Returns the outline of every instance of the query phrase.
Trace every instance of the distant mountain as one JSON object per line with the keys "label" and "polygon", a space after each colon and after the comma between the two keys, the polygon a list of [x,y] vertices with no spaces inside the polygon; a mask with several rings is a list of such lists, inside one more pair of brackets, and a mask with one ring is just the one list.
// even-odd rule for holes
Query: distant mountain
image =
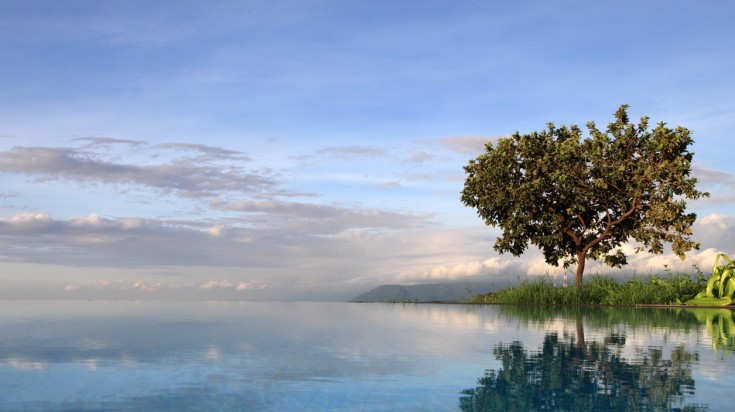
{"label": "distant mountain", "polygon": [[461,302],[467,299],[470,295],[486,294],[492,291],[496,288],[488,282],[463,282],[459,283],[428,284],[412,285],[383,285],[361,294],[350,300],[350,302],[394,302],[398,303],[403,302],[411,303],[416,302],[420,303],[437,302],[446,303]]}

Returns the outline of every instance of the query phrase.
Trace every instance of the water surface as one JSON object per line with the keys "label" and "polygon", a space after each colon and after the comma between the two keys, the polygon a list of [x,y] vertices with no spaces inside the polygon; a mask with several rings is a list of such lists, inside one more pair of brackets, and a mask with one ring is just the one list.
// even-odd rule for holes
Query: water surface
{"label": "water surface", "polygon": [[732,314],[729,310],[616,309],[565,309],[492,306],[265,302],[84,302],[2,301],[0,309],[0,410],[245,410],[364,411],[547,410],[674,410],[724,410],[730,408],[732,380],[728,375],[735,365]]}

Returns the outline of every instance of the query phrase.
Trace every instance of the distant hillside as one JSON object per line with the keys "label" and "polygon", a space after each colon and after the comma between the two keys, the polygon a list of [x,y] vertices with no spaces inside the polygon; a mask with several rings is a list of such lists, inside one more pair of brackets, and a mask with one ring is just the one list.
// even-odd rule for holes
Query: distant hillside
{"label": "distant hillside", "polygon": [[427,284],[415,285],[383,285],[361,294],[350,300],[350,302],[417,302],[421,303],[434,302],[461,302],[467,299],[469,294],[475,295],[488,293],[496,289],[488,282],[463,282],[461,283]]}

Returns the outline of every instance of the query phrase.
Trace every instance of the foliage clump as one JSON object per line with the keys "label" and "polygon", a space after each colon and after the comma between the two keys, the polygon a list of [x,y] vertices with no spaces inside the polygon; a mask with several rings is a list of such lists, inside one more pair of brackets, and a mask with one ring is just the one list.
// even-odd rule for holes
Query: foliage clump
{"label": "foliage clump", "polygon": [[[686,304],[698,306],[723,306],[735,303],[735,263],[727,256],[723,252],[716,256],[712,275],[706,284],[706,288],[699,293]],[[724,260],[724,264],[720,265],[720,260]]]}
{"label": "foliage clump", "polygon": [[681,304],[691,299],[705,287],[707,283],[702,275],[698,275],[696,279],[686,274],[668,275],[660,277],[655,275],[644,277],[634,276],[623,282],[606,276],[594,275],[580,287],[576,288],[558,286],[548,277],[531,280],[525,279],[518,284],[489,294],[472,297],[467,303],[490,303],[536,305],[662,305]]}

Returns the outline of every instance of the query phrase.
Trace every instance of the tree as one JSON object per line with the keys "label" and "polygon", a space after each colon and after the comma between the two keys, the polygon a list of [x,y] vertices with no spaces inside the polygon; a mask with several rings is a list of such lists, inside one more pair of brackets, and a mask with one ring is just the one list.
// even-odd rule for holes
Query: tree
{"label": "tree", "polygon": [[671,243],[673,251],[683,260],[686,251],[699,248],[699,244],[690,240],[691,228],[697,214],[686,212],[686,199],[696,199],[709,194],[695,190],[696,178],[690,177],[693,154],[687,150],[692,141],[689,129],[681,127],[670,129],[662,122],[650,130],[647,117],[642,117],[638,125],[629,122],[626,105],[622,105],[615,113],[615,121],[608,125],[606,132],[599,131],[594,122],[588,122],[589,137],[582,139],[582,131],[577,125],[556,127],[550,122],[546,130],[522,135],[518,133],[486,145],[486,151],[464,167],[467,176],[461,198],[464,204],[474,208],[487,225],[500,227],[503,231],[493,248],[500,253],[509,252],[519,257],[531,243],[541,250],[548,264],[556,266],[561,262],[565,268],[576,262],[576,286],[581,287],[586,259],[603,259],[610,267],[620,267],[628,263],[620,245],[631,240],[637,241],[636,253],[645,250],[658,254],[663,253],[663,243]]}

